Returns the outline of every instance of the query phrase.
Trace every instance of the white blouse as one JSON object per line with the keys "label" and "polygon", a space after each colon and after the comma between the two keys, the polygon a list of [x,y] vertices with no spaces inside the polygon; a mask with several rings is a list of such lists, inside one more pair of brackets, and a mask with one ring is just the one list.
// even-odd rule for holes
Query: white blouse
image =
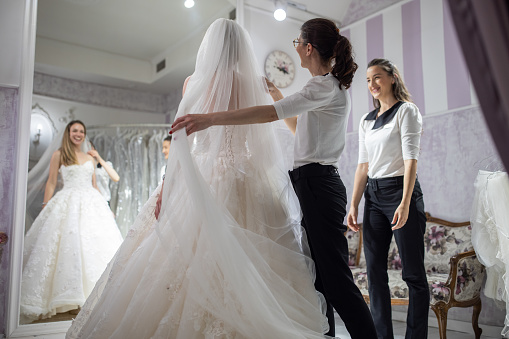
{"label": "white blouse", "polygon": [[311,78],[302,90],[278,101],[273,104],[279,119],[297,116],[297,126],[295,135],[294,158],[294,168],[311,163],[319,163],[323,165],[332,165],[338,168],[338,161],[345,146],[346,136],[347,120],[351,105],[351,101],[348,92],[339,86],[339,81],[330,74],[323,76],[315,76]]}
{"label": "white blouse", "polygon": [[418,108],[415,104],[407,102],[399,102],[392,107],[377,118],[376,117],[378,109],[364,115],[361,119],[359,127],[359,156],[358,163],[369,163],[368,173],[368,177],[373,178],[382,178],[400,176],[404,175],[404,160],[414,159],[417,160],[420,152],[420,139],[422,132],[422,118]]}

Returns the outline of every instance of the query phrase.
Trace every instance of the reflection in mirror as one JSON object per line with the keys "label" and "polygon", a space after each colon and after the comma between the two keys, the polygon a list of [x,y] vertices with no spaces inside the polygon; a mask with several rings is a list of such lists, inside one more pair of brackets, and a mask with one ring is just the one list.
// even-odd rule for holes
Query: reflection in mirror
{"label": "reflection in mirror", "polygon": [[[69,320],[74,318],[149,195],[161,181],[161,172],[165,165],[162,144],[180,98],[184,79],[193,72],[197,49],[207,27],[218,17],[228,17],[233,8],[230,0],[210,0],[188,10],[179,2],[158,2],[150,7],[133,0],[123,1],[120,5],[124,12],[134,13],[128,22],[118,15],[118,8],[105,1],[39,0],[37,12],[37,30],[33,106],[30,129],[29,169],[19,320],[20,325]],[[118,174],[117,181],[109,172],[108,167]],[[97,153],[89,153],[91,140]],[[68,124],[77,118],[82,124]],[[166,67],[160,68],[162,59]]]}
{"label": "reflection in mirror", "polygon": [[[96,162],[91,154],[84,123],[78,120],[72,120],[58,135],[45,152],[52,153],[49,163],[42,162],[44,156],[32,170],[38,170],[39,165],[48,167],[49,171],[45,186],[42,208],[25,235],[20,308],[20,323],[29,323],[50,318],[59,314],[76,315],[95,285],[95,284],[120,245],[123,239],[117,226],[113,215],[106,201],[97,188],[95,170]],[[62,179],[62,189],[54,194],[59,174]],[[40,168],[44,173],[46,168]]]}
{"label": "reflection in mirror", "polygon": [[[111,162],[122,180],[117,182],[109,181],[107,196],[111,208],[116,217],[117,224],[124,238],[142,207],[151,194],[162,181],[162,172],[166,163],[163,152],[163,140],[166,136],[170,127],[170,124],[119,124],[106,126],[92,126],[89,131],[89,138],[101,156]],[[96,170],[96,175],[100,171]],[[100,182],[98,177],[96,182]]]}

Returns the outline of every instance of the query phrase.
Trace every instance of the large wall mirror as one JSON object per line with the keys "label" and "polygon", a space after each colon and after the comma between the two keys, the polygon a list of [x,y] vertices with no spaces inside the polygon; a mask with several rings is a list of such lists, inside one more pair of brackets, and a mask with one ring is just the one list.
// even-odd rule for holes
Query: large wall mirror
{"label": "large wall mirror", "polygon": [[[30,115],[30,124],[24,129],[21,137],[29,139],[28,167],[19,170],[32,170],[44,156],[69,122],[76,119],[83,121],[87,127],[87,136],[96,141],[96,147],[103,159],[112,161],[119,171],[125,166],[117,161],[124,156],[118,154],[123,148],[115,145],[117,135],[129,135],[146,143],[149,135],[161,145],[167,131],[164,127],[172,118],[180,99],[184,79],[193,72],[197,50],[208,26],[218,17],[229,18],[235,13],[236,0],[218,0],[196,1],[193,8],[186,8],[184,0],[143,2],[132,0],[33,0],[32,4],[37,13],[36,25],[34,82],[31,112],[21,112]],[[24,250],[21,246],[12,251],[14,265],[9,310],[9,322],[14,329],[10,334],[15,337],[32,337],[61,338],[70,325],[74,312],[65,310],[52,316],[29,320],[20,313],[20,302],[23,298],[22,291],[22,273]],[[153,187],[148,187],[141,190],[131,190],[128,195],[134,198],[132,204],[142,203]],[[26,221],[17,223],[17,234],[23,238],[37,214],[32,218],[24,211]],[[111,208],[119,224],[129,225],[129,216],[120,216],[112,195]],[[159,147],[151,158],[161,168],[165,160]],[[117,191],[125,191],[125,187],[116,187]],[[117,193],[117,200],[125,199]]]}

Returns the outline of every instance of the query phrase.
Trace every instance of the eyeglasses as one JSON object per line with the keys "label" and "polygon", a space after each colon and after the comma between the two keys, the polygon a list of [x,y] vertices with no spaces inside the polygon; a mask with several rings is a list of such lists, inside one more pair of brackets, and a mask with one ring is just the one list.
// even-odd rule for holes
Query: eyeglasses
{"label": "eyeglasses", "polygon": [[295,48],[301,43],[303,42],[299,41],[298,37],[297,39],[295,39],[293,40],[293,44]]}

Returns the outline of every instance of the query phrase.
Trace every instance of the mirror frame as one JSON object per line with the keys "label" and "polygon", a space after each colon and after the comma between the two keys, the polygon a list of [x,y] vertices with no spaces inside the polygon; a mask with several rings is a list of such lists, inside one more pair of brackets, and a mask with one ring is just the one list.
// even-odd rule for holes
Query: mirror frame
{"label": "mirror frame", "polygon": [[6,337],[11,338],[35,338],[39,337],[54,338],[62,338],[70,325],[71,321],[64,321],[49,323],[19,325],[19,314],[24,238],[24,229],[28,164],[29,158],[30,124],[32,109],[33,81],[34,76],[37,8],[38,0],[24,0],[25,4],[23,20],[23,35],[22,39],[20,84],[18,90],[18,119],[16,129],[15,165],[14,202],[10,252],[9,280],[6,315]]}

